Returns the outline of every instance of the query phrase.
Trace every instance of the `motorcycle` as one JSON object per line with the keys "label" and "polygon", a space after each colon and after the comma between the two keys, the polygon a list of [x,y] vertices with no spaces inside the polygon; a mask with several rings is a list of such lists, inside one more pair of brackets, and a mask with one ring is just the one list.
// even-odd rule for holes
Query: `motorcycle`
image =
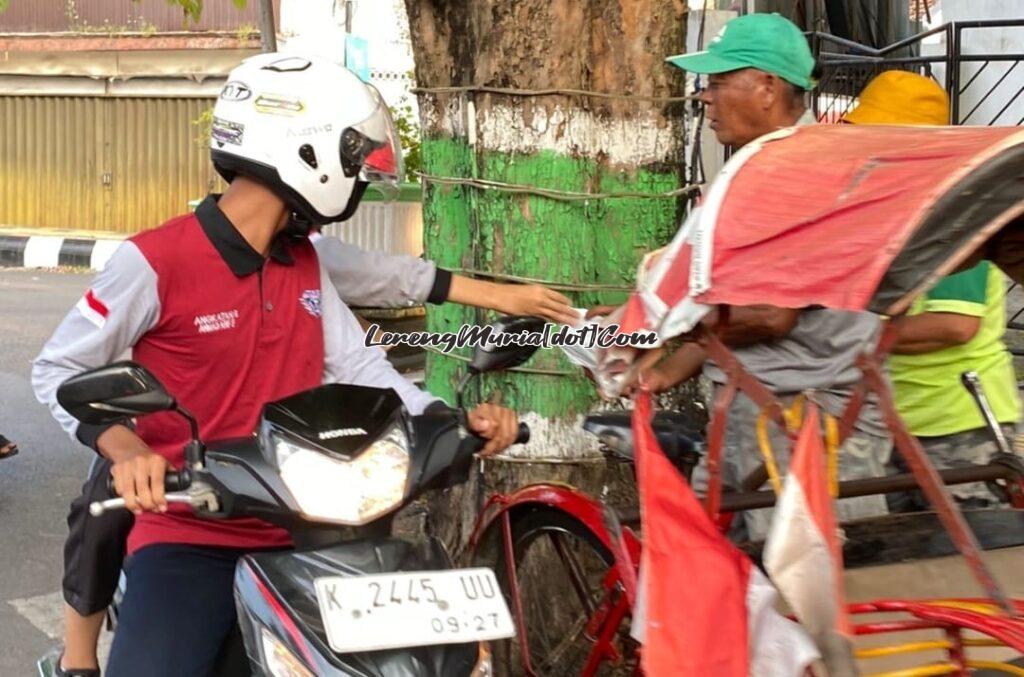
{"label": "motorcycle", "polygon": [[[190,423],[191,437],[185,448],[185,468],[166,475],[167,502],[189,504],[197,515],[208,518],[255,517],[287,529],[295,545],[293,550],[249,553],[238,561],[233,590],[248,667],[224,667],[218,674],[251,674],[270,677],[312,677],[318,675],[486,677],[492,674],[488,641],[514,636],[513,622],[492,570],[485,568],[455,569],[443,543],[429,535],[415,541],[391,535],[394,514],[428,489],[462,484],[484,440],[464,432],[463,391],[473,376],[523,363],[537,347],[495,344],[475,349],[468,376],[459,384],[459,409],[410,416],[394,390],[342,384],[324,385],[266,404],[255,436],[206,444],[200,439],[198,423],[145,367],[127,360],[79,374],[61,385],[57,400],[71,415],[86,423],[107,424],[162,411],[174,411]],[[494,325],[495,333],[539,330],[537,318],[505,318]],[[123,498],[113,498],[90,505],[92,515],[125,507]],[[516,444],[529,441],[529,429],[521,423]]]}

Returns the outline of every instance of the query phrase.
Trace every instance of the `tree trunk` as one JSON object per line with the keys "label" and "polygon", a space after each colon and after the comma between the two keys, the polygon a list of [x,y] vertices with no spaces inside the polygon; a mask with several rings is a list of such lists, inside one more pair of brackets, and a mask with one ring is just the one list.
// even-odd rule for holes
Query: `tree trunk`
{"label": "tree trunk", "polygon": [[[578,193],[666,193],[682,186],[684,155],[683,103],[639,98],[608,98],[574,94],[525,95],[474,91],[436,92],[437,87],[484,86],[521,90],[568,89],[645,97],[681,96],[683,88],[682,72],[663,63],[665,57],[685,50],[685,0],[406,0],[418,85],[423,138],[425,246],[428,258],[454,271],[485,271],[501,280],[530,278],[562,291],[579,307],[622,302],[634,284],[636,267],[643,254],[666,244],[676,230],[685,202],[676,197],[572,199],[457,184],[466,178]],[[484,494],[554,477],[598,494],[613,479],[595,459],[597,441],[579,427],[583,416],[599,402],[592,384],[556,350],[542,351],[525,366],[531,369],[484,376],[470,402],[496,391],[532,426],[533,438],[528,446],[514,448],[510,455],[535,460],[535,464],[488,462],[486,483],[479,476],[465,488],[446,494],[441,531],[449,542],[464,541]],[[427,363],[427,388],[450,401],[466,363],[456,355],[430,354]],[[429,310],[426,324],[429,331],[457,331],[462,324],[483,324],[493,319],[479,312],[450,304]]]}

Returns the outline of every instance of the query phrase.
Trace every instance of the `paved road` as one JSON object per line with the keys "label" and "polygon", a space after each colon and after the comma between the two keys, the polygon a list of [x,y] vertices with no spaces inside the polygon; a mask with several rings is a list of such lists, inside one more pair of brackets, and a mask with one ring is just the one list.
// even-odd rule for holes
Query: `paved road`
{"label": "paved road", "polygon": [[0,268],[0,316],[4,324],[0,339],[0,432],[18,443],[22,453],[0,463],[0,645],[0,677],[13,677],[33,674],[35,659],[53,644],[60,631],[60,603],[61,549],[66,532],[64,520],[68,503],[77,494],[88,467],[91,452],[70,440],[51,418],[46,408],[34,401],[29,381],[31,360],[70,307],[79,298],[91,278],[89,274],[58,273]]}
{"label": "paved road", "polygon": [[[4,324],[0,339],[0,432],[18,443],[22,453],[0,463],[0,652],[0,677],[16,677],[33,674],[35,658],[54,645],[62,630],[60,587],[62,547],[66,532],[66,509],[85,477],[92,452],[71,441],[51,418],[47,409],[35,401],[30,384],[31,361],[62,318],[84,292],[93,274],[0,268],[0,316]],[[422,318],[386,323],[389,329],[422,329]],[[423,361],[406,356],[396,361],[408,369]],[[415,380],[420,375],[412,371],[407,375]]]}

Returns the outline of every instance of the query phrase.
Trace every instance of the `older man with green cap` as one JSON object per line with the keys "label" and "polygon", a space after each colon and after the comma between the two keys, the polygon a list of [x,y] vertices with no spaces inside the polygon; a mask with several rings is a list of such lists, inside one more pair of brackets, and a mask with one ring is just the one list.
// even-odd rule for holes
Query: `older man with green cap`
{"label": "older man with green cap", "polygon": [[751,14],[736,18],[727,23],[704,51],[668,57],[667,61],[689,72],[708,75],[707,86],[699,96],[706,107],[706,118],[720,143],[737,148],[770,131],[802,122],[813,123],[813,118],[800,119],[806,114],[804,94],[815,86],[812,77],[815,62],[804,36],[796,25],[777,14]]}
{"label": "older man with green cap", "polygon": [[[814,61],[804,36],[796,26],[777,14],[750,14],[729,21],[705,51],[671,57],[667,61],[683,69],[708,76],[707,86],[701,95],[710,124],[720,142],[736,149],[778,128],[814,123],[813,115],[806,108],[805,95],[813,86]],[[814,399],[832,416],[840,415],[861,373],[855,365],[857,356],[877,340],[879,321],[874,315],[819,308],[786,309],[767,306],[732,307],[723,338],[744,366],[788,405],[805,391],[814,391]],[[840,478],[851,479],[884,475],[892,446],[874,403],[868,402],[853,432],[840,449]],[[729,413],[725,444],[723,480],[734,488],[762,462],[757,430],[760,412],[755,403],[742,394],[737,397]],[[703,372],[718,389],[727,378],[697,344],[689,343],[641,374],[641,381],[657,392]],[[886,513],[882,496],[840,500],[837,510],[840,521]],[[771,511],[761,510],[743,514],[748,537],[757,539],[766,535]],[[769,438],[781,464],[785,465],[789,443],[784,432],[769,424]],[[707,478],[699,467],[694,483],[699,492]]]}

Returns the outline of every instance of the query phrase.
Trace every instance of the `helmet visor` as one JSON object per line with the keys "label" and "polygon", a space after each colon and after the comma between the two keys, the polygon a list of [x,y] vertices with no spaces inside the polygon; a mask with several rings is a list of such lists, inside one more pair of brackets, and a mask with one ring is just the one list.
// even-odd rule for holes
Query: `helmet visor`
{"label": "helmet visor", "polygon": [[374,111],[368,118],[343,130],[340,143],[341,162],[346,176],[356,176],[388,197],[394,197],[403,177],[403,161],[400,141],[389,109],[377,90],[372,85],[366,85],[376,104]]}

